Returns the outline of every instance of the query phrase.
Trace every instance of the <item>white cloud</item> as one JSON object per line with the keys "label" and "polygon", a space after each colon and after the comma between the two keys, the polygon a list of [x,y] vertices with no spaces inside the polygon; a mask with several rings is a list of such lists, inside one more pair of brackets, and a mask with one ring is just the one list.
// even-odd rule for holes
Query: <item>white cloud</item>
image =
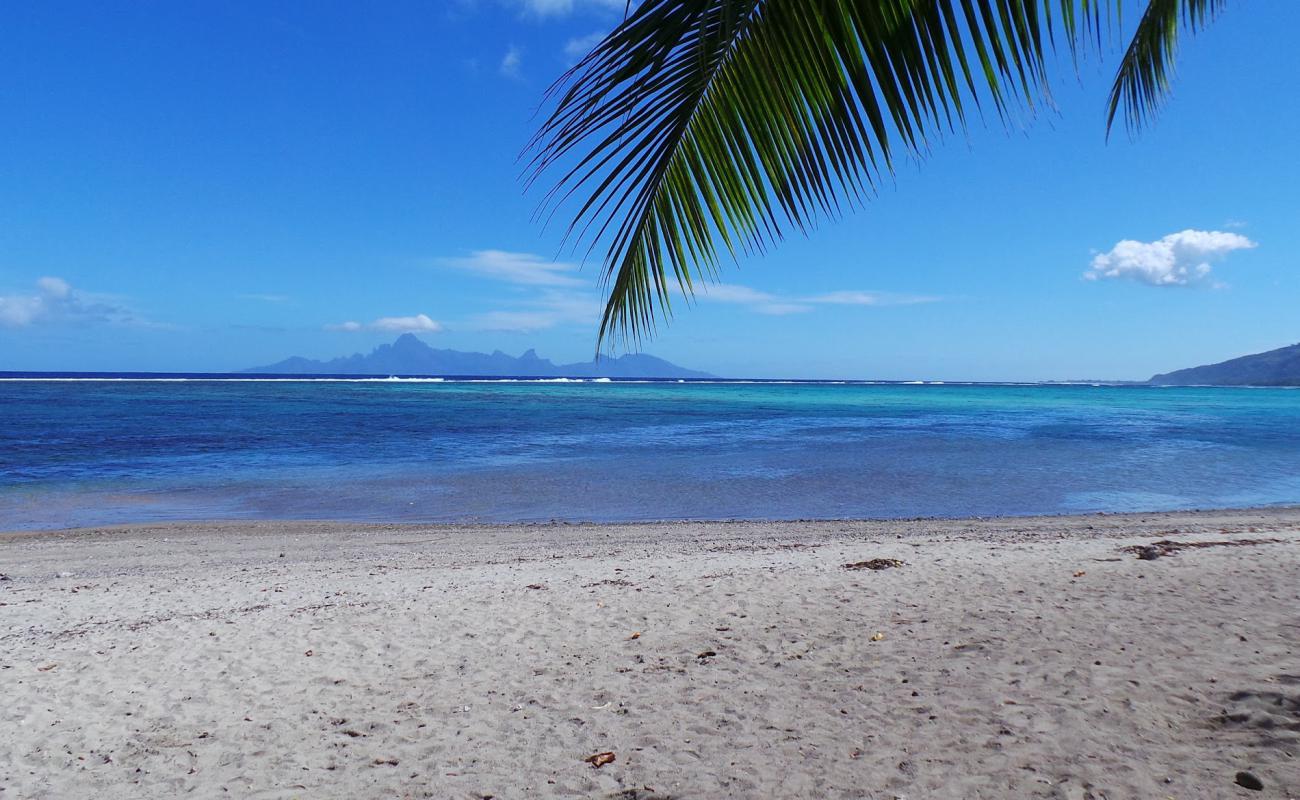
{"label": "white cloud", "polygon": [[1153,242],[1121,240],[1110,251],[1095,255],[1084,277],[1088,280],[1113,279],[1129,279],[1154,286],[1186,286],[1208,282],[1212,271],[1212,263],[1237,250],[1254,248],[1258,244],[1239,234],[1219,231],[1202,231],[1190,229],[1167,235]]}
{"label": "white cloud", "polygon": [[577,271],[577,264],[553,261],[531,253],[521,253],[498,250],[481,250],[472,252],[469,257],[437,259],[439,264],[476,273],[484,277],[520,285],[543,286],[583,286],[587,283],[575,275],[567,274]]}
{"label": "white cloud", "polygon": [[518,47],[510,46],[500,62],[499,69],[500,73],[507,77],[515,78],[519,76],[522,59],[522,52]]}
{"label": "white cloud", "polygon": [[585,36],[569,39],[564,46],[563,51],[567,61],[572,64],[578,62],[584,57],[608,35],[604,32],[597,31]]}
{"label": "white cloud", "polygon": [[47,276],[36,280],[34,293],[20,293],[0,295],[0,327],[19,328],[48,323],[100,323],[150,325],[129,309],[119,304],[109,296],[84,293],[73,288],[66,280],[57,277]]}
{"label": "white cloud", "polygon": [[443,325],[424,314],[418,314],[413,316],[391,317],[381,317],[368,324],[364,324],[354,321],[350,321],[326,326],[327,330],[346,332],[376,331],[404,333],[421,332],[433,333],[443,330]]}
{"label": "white cloud", "polygon": [[442,330],[442,325],[436,321],[423,314],[418,314],[413,316],[397,317],[385,317],[377,319],[372,325],[375,329],[393,332],[437,332]]}

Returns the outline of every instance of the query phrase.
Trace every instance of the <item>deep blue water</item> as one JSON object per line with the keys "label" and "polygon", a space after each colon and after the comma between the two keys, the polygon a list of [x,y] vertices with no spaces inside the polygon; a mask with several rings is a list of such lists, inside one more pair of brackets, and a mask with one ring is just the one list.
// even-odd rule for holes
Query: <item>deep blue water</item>
{"label": "deep blue water", "polygon": [[0,530],[170,519],[253,518],[326,518],[405,521],[618,520],[685,518],[817,518],[955,516],[1170,509],[1300,503],[1300,390],[1074,386],[898,385],[763,383],[626,383],[335,381],[0,381]]}

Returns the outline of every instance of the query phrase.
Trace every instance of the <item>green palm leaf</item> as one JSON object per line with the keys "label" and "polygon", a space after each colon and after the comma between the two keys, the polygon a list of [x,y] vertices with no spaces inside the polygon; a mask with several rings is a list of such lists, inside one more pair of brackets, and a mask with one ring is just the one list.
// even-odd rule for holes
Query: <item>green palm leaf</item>
{"label": "green palm leaf", "polygon": [[1185,26],[1194,32],[1205,26],[1226,4],[1226,0],[1150,0],[1120,66],[1110,95],[1107,126],[1111,127],[1122,107],[1129,127],[1136,130],[1159,106],[1170,88],[1170,77],[1180,27]]}
{"label": "green palm leaf", "polygon": [[[1104,16],[1117,13],[1120,0],[643,0],[607,38],[556,83],[550,95],[556,107],[530,143],[529,183],[552,171],[561,175],[542,203],[545,214],[576,204],[568,235],[605,249],[603,277],[608,294],[599,341],[619,338],[635,343],[653,331],[658,317],[669,313],[674,292],[690,297],[697,279],[717,277],[720,257],[763,251],[790,230],[806,232],[824,217],[834,218],[868,198],[902,155],[920,156],[944,133],[962,128],[972,110],[987,102],[1004,119],[1047,98],[1045,66],[1058,37],[1072,49],[1102,35]],[[1131,124],[1140,123],[1167,89],[1169,64],[1180,19],[1198,27],[1220,6],[1222,0],[1152,0],[1121,65],[1111,102],[1111,119],[1122,105]]]}

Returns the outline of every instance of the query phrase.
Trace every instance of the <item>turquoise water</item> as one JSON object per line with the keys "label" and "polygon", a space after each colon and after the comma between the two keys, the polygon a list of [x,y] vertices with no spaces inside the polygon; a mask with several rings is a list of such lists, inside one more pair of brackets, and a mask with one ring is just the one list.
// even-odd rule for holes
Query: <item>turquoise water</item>
{"label": "turquoise water", "polygon": [[1079,386],[885,385],[810,383],[619,383],[356,381],[1,381],[0,386],[0,530],[172,519],[229,518],[324,518],[413,521],[620,520],[703,518],[768,519],[995,515],[1245,506],[1300,503],[1300,390]]}

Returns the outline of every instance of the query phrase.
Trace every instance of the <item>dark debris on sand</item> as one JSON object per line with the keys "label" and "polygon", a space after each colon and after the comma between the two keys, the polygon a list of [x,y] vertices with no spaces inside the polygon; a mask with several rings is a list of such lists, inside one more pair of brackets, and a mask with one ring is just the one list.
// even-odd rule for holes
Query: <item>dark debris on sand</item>
{"label": "dark debris on sand", "polygon": [[1284,543],[1288,540],[1274,538],[1270,539],[1246,539],[1200,542],[1180,542],[1169,540],[1161,540],[1147,544],[1133,545],[1120,548],[1122,552],[1133,553],[1139,560],[1154,560],[1161,557],[1174,555],[1181,550],[1188,549],[1214,547],[1249,546],[1278,543]]}
{"label": "dark debris on sand", "polygon": [[866,569],[875,571],[900,567],[904,566],[904,562],[898,559],[886,558],[879,558],[869,560],[844,564],[843,568],[850,570],[859,570]]}

